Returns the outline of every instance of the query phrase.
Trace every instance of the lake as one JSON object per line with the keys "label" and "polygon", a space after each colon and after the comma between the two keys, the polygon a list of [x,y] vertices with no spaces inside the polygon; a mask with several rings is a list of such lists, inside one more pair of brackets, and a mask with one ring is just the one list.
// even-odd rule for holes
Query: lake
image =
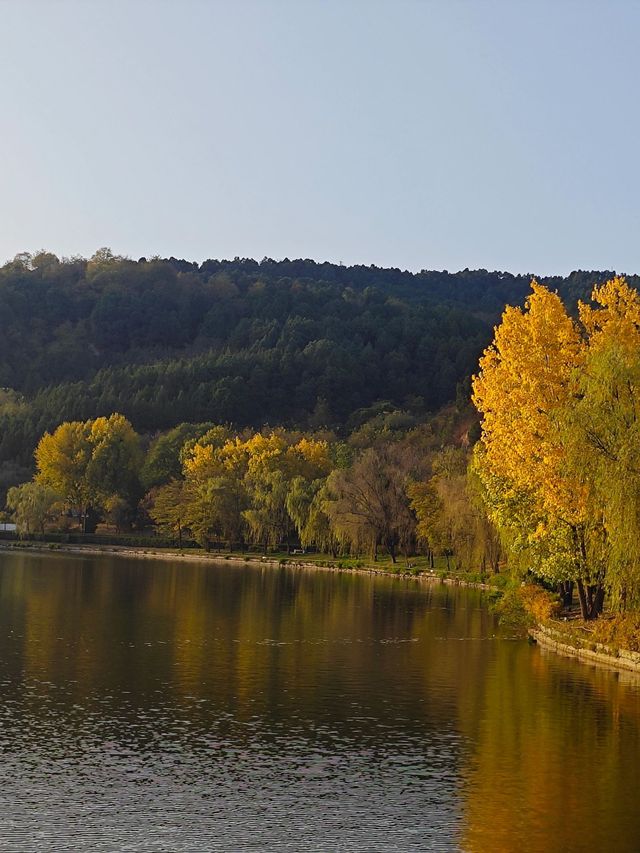
{"label": "lake", "polygon": [[618,851],[640,850],[640,682],[636,676],[600,670],[552,655],[501,633],[481,592],[384,577],[262,567],[61,555],[1,553],[0,566],[0,850],[31,851],[403,851]]}

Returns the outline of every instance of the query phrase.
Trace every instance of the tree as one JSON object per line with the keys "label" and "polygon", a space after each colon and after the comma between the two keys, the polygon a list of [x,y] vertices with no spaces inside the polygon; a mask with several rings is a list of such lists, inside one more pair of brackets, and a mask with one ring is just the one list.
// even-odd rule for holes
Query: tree
{"label": "tree", "polygon": [[328,498],[325,479],[317,479],[309,481],[300,475],[291,479],[286,498],[286,507],[289,515],[294,524],[302,546],[307,547],[314,544],[321,550],[329,551],[335,556],[339,544],[332,532],[330,521],[325,511],[325,503]]}
{"label": "tree", "polygon": [[146,489],[163,484],[174,478],[178,478],[182,472],[181,451],[187,442],[197,440],[213,427],[211,423],[199,424],[182,423],[153,440],[146,455],[141,473],[141,479]]}
{"label": "tree", "polygon": [[584,368],[576,378],[576,402],[569,425],[571,462],[589,484],[589,508],[592,518],[598,522],[601,535],[592,547],[592,559],[598,559],[606,569],[606,586],[613,606],[623,609],[640,606],[640,296],[621,278],[616,278],[594,289],[592,296],[593,305],[580,304],[580,317],[589,339]]}
{"label": "tree", "polygon": [[87,469],[87,478],[89,487],[100,503],[115,496],[122,498],[134,505],[141,496],[140,479],[140,472],[142,464],[142,454],[139,437],[128,420],[120,414],[113,414],[107,418],[103,417],[90,421],[86,425],[90,432],[91,456]]}
{"label": "tree", "polygon": [[208,549],[212,541],[226,541],[232,550],[234,543],[242,541],[245,523],[243,514],[249,504],[244,480],[247,469],[247,447],[239,437],[231,438],[228,428],[217,426],[209,430],[197,441],[185,445],[182,455],[185,481],[184,496],[185,511],[184,520],[198,542]]}
{"label": "tree", "polygon": [[[529,567],[548,578],[550,568],[577,582],[583,617],[592,619],[601,611],[604,591],[602,565],[590,558],[593,554],[591,543],[598,540],[598,531],[589,512],[589,488],[582,472],[569,464],[568,447],[572,439],[567,427],[575,400],[573,381],[584,365],[585,351],[577,326],[567,313],[559,297],[534,281],[524,309],[507,307],[493,341],[480,360],[480,373],[473,378],[473,401],[483,417],[481,442],[483,453],[477,457],[476,469],[488,490],[499,481],[505,490],[522,496],[517,507],[529,507],[530,515],[526,523],[529,539],[545,546],[541,549],[531,548],[529,556],[539,558]],[[504,511],[511,505],[502,501],[500,513],[494,511],[493,522],[504,525]]]}
{"label": "tree", "polygon": [[435,486],[431,481],[413,481],[408,484],[407,493],[411,508],[417,519],[416,528],[417,537],[426,545],[433,569],[433,555],[439,553],[447,553],[449,545],[446,534],[443,529],[443,518],[444,506]]}
{"label": "tree", "polygon": [[328,498],[324,505],[335,536],[357,551],[367,546],[371,549],[373,560],[377,559],[378,546],[383,545],[395,564],[398,547],[405,543],[414,525],[405,488],[406,475],[399,460],[388,447],[366,449],[356,460],[350,468],[333,470],[327,481]]}
{"label": "tree", "polygon": [[426,480],[409,482],[407,490],[412,510],[417,518],[416,534],[427,546],[430,556],[441,554],[446,557],[448,566],[453,555],[457,569],[465,568],[469,570],[490,566],[494,572],[498,571],[500,552],[497,532],[489,520],[481,497],[477,494],[478,486],[476,479],[468,470],[467,452],[462,448],[447,447],[433,455],[431,463],[432,475]]}
{"label": "tree", "polygon": [[76,422],[65,422],[56,429],[53,434],[45,433],[35,451],[37,470],[36,480],[41,484],[49,487],[61,495],[70,506],[84,512],[93,497],[93,493],[87,474],[92,452],[89,429],[86,423]]}
{"label": "tree", "polygon": [[278,469],[261,471],[259,475],[254,474],[250,480],[250,507],[244,510],[243,515],[248,525],[249,534],[252,541],[263,545],[265,554],[269,547],[273,547],[284,541],[288,544],[289,536],[293,526],[287,510],[287,498],[289,483],[284,472]]}
{"label": "tree", "polygon": [[51,434],[45,433],[35,451],[37,468],[36,481],[53,489],[86,520],[91,506],[105,507],[110,501],[115,508],[114,498],[126,501],[132,510],[140,496],[139,474],[142,460],[139,438],[126,418],[119,414],[114,414],[107,418],[99,418],[92,421],[63,423]]}
{"label": "tree", "polygon": [[182,547],[185,507],[185,486],[184,481],[175,479],[154,491],[152,495],[153,503],[149,513],[151,517],[160,530],[170,537],[177,537],[180,549]]}
{"label": "tree", "polygon": [[37,531],[44,535],[46,522],[52,519],[59,509],[60,495],[53,489],[48,486],[35,482],[29,482],[9,489],[7,495],[7,507],[13,514],[18,532],[22,534]]}

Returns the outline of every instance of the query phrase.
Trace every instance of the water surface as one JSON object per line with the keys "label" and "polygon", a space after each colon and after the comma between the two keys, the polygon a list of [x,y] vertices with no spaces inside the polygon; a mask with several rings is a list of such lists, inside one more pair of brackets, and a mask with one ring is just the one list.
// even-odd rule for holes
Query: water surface
{"label": "water surface", "polygon": [[640,689],[635,678],[598,670],[542,652],[523,641],[501,636],[480,593],[389,578],[220,564],[216,566],[110,558],[0,554],[0,850],[31,851],[421,851],[637,851],[640,847]]}

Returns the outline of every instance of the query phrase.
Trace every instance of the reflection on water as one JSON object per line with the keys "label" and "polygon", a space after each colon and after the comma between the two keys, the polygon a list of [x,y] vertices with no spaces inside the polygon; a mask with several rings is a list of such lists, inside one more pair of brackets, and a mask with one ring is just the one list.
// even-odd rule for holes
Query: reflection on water
{"label": "reflection on water", "polygon": [[640,692],[637,676],[591,668],[543,651],[498,646],[487,678],[482,687],[482,715],[471,712],[467,730],[473,743],[473,757],[465,769],[463,849],[471,851],[505,853],[516,850],[535,851],[640,851]]}
{"label": "reflection on water", "polygon": [[391,579],[233,566],[9,554],[0,556],[0,850],[195,851],[381,851],[458,850],[481,851],[639,850],[638,779],[640,690],[611,674],[542,654],[525,643],[496,636],[496,628],[478,593]]}

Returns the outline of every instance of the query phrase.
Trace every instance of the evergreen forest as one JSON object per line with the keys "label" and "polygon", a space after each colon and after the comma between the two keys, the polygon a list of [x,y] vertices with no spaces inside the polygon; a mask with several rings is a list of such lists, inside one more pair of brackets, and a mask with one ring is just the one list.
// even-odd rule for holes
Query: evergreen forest
{"label": "evergreen forest", "polygon": [[[61,259],[50,253],[21,254],[0,268],[0,489],[19,481],[33,465],[33,451],[42,434],[69,420],[84,420],[122,412],[138,432],[149,435],[185,423],[231,423],[239,428],[278,425],[297,428],[328,428],[344,436],[384,411],[409,422],[421,420],[468,391],[468,382],[506,304],[523,304],[531,277],[483,270],[409,272],[368,266],[344,266],[307,260],[208,260],[200,264],[174,258],[129,260],[102,248],[90,258]],[[540,279],[573,306],[611,272],[575,272],[566,278]]]}

